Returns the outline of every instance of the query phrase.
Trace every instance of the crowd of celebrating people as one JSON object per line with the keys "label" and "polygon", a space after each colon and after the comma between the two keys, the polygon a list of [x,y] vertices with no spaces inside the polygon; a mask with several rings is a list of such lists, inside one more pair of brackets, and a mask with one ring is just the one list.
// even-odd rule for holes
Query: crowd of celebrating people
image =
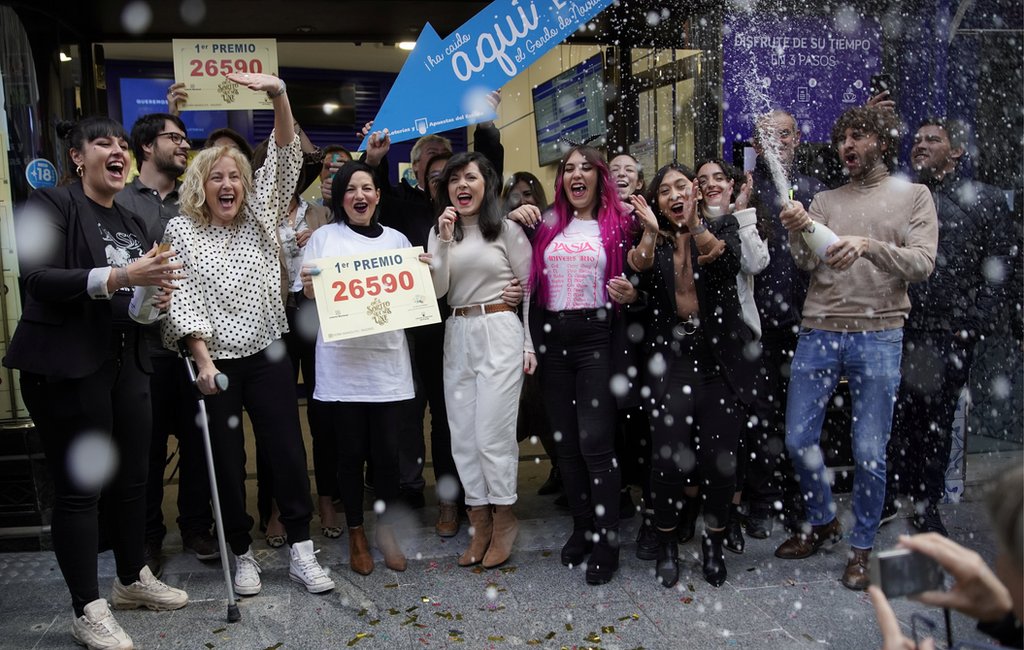
{"label": "crowd of celebrating people", "polygon": [[[568,142],[551,189],[524,170],[503,179],[503,152],[493,124],[478,125],[475,152],[453,153],[446,138],[425,135],[411,150],[416,187],[388,178],[389,135],[366,126],[369,147],[360,161],[339,145],[319,150],[293,120],[284,81],[268,74],[233,74],[228,79],[272,98],[275,130],[255,151],[234,132],[216,133],[192,160],[185,126],[174,112],[143,116],[128,135],[114,120],[85,118],[65,135],[78,180],[33,194],[19,215],[19,249],[26,308],[3,363],[20,370],[25,402],[42,437],[55,485],[53,547],[73,600],[73,637],[88,647],[131,648],[97,585],[97,551],[112,547],[118,568],[110,603],[115,607],[181,608],[188,595],[160,581],[164,460],[169,434],[178,437],[181,462],[177,509],[183,546],[204,560],[219,558],[192,387],[178,355],[192,357],[206,406],[225,538],[234,560],[233,587],[240,596],[261,592],[261,568],[251,549],[254,520],[246,510],[244,410],[251,420],[257,455],[259,523],[269,546],[290,545],[289,577],[313,594],[331,591],[335,583],[317,560],[310,533],[313,503],[295,390],[301,367],[321,530],[326,539],[343,535],[335,505],[343,504],[351,570],[365,576],[375,569],[364,525],[364,484],[378,501],[374,540],[390,570],[408,569],[393,519],[397,505],[423,506],[424,410],[429,404],[431,452],[439,502],[436,532],[456,536],[465,505],[471,533],[458,565],[501,567],[516,547],[519,440],[536,435],[552,460],[547,492],[563,491],[573,526],[560,554],[564,565],[584,565],[588,585],[613,581],[621,554],[620,516],[633,507],[630,485],[643,493],[636,556],[653,563],[655,579],[668,588],[680,579],[679,545],[695,538],[700,517],[703,576],[717,588],[728,578],[725,550],[743,554],[746,536],[767,539],[780,518],[789,535],[774,552],[781,559],[803,559],[848,535],[850,550],[841,580],[851,590],[868,588],[868,561],[879,526],[895,514],[897,496],[910,495],[917,529],[946,535],[939,511],[956,397],[966,380],[974,343],[994,328],[1020,263],[1006,202],[996,189],[971,180],[966,168],[967,131],[954,120],[928,120],[915,134],[911,165],[917,183],[897,174],[899,119],[882,98],[842,114],[831,133],[847,182],[833,190],[797,170],[800,125],[782,109],[756,121],[757,166],[745,175],[720,158],[644,171],[633,156]],[[421,246],[444,320],[439,324],[328,342],[317,330],[315,260]],[[827,406],[841,380],[851,393],[853,460],[852,530],[844,531],[833,500],[820,442]],[[82,434],[107,434],[121,459],[107,482],[87,482],[69,461]],[[158,318],[145,324],[130,306],[135,287],[151,287]],[[319,175],[324,202],[308,203],[301,193]],[[824,251],[804,237],[817,228],[835,235]],[[911,361],[937,374],[930,384],[900,367]],[[169,94],[172,106],[188,99],[176,85]],[[1020,543],[1019,502],[1010,539]],[[133,156],[139,175],[126,185]]]}

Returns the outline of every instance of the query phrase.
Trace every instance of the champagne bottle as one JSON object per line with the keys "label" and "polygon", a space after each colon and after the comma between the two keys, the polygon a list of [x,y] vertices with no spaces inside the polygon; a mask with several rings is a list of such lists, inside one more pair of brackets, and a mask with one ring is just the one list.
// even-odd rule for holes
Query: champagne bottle
{"label": "champagne bottle", "polygon": [[823,224],[817,222],[813,222],[800,232],[803,237],[805,242],[811,250],[823,260],[827,257],[826,250],[833,244],[837,242],[839,238],[833,231]]}
{"label": "champagne bottle", "polygon": [[[145,325],[153,323],[161,317],[161,312],[155,305],[153,299],[162,288],[155,286],[137,286],[134,290],[133,297],[129,304],[129,316],[136,322]],[[170,249],[170,244],[160,243],[157,251],[158,255]]]}

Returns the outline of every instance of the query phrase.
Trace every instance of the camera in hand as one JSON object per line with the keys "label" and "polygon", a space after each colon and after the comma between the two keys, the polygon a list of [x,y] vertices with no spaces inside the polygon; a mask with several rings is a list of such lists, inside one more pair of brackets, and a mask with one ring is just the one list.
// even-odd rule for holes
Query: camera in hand
{"label": "camera in hand", "polygon": [[943,589],[944,577],[943,570],[936,561],[925,555],[907,549],[896,548],[872,554],[869,560],[869,572],[871,583],[879,587],[889,599],[912,595],[932,590]]}

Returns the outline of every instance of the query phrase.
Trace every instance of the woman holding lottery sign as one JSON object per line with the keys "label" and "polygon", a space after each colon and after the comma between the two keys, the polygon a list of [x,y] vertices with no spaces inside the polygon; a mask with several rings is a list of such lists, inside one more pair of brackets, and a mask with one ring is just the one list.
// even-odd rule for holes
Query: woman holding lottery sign
{"label": "woman holding lottery sign", "polygon": [[[205,394],[226,539],[237,561],[233,587],[239,595],[256,595],[261,589],[260,568],[251,550],[252,518],[246,513],[244,437],[241,422],[243,405],[250,416],[257,444],[272,458],[274,496],[291,546],[289,576],[313,594],[333,590],[334,584],[317,562],[309,532],[312,510],[308,473],[296,400],[281,398],[294,392],[294,375],[282,337],[288,329],[283,298],[278,229],[285,202],[292,194],[303,162],[284,82],[266,74],[231,74],[226,79],[265,93],[273,100],[275,124],[266,161],[253,177],[248,159],[234,147],[222,146],[201,151],[190,165],[180,191],[181,215],[171,220],[164,235],[184,265],[186,275],[163,324],[164,345],[174,350],[183,342],[197,364],[199,390]],[[221,372],[229,377],[229,388],[221,392],[214,379]]]}
{"label": "woman holding lottery sign", "polygon": [[519,397],[524,373],[532,373],[537,363],[532,348],[525,344],[524,329],[515,308],[502,301],[503,287],[516,278],[524,287],[529,276],[531,245],[519,225],[506,220],[499,195],[501,181],[487,158],[475,151],[454,155],[445,166],[437,185],[435,204],[439,214],[437,225],[429,234],[428,249],[432,257],[432,276],[437,296],[445,296],[453,311],[446,324],[444,347],[444,384],[453,455],[464,490],[473,535],[469,546],[458,560],[461,567],[480,564],[489,569],[507,562],[519,527],[512,508],[517,499],[518,448],[516,430]]}
{"label": "woman holding lottery sign", "polygon": [[[383,504],[376,528],[376,542],[384,556],[386,567],[396,571],[404,571],[408,563],[397,541],[392,524],[394,506],[398,501],[400,484],[399,455],[401,419],[415,395],[409,346],[403,329],[328,342],[324,340],[323,331],[317,335],[315,358],[317,379],[313,399],[320,414],[321,424],[336,442],[338,481],[349,531],[350,566],[356,573],[367,575],[373,571],[374,564],[363,524],[363,468],[367,461],[372,462],[375,499]],[[306,245],[299,284],[307,298],[315,298],[313,276],[320,273],[313,260],[407,248],[412,246],[404,234],[378,223],[380,194],[371,168],[363,162],[349,161],[337,172],[332,183],[332,211],[337,220],[316,230]],[[384,266],[381,275],[382,291],[395,290],[399,281]]]}

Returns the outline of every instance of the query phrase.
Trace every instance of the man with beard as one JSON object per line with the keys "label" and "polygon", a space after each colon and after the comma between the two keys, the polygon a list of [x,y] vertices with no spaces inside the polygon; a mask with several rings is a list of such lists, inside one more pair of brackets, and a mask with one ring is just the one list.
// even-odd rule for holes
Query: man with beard
{"label": "man with beard", "polygon": [[[196,405],[181,359],[161,345],[159,328],[148,328],[146,332],[154,371],[151,380],[153,423],[146,497],[147,503],[145,559],[154,575],[159,576],[162,570],[161,549],[166,530],[162,516],[163,482],[167,459],[167,445],[169,434],[177,436],[179,461],[178,522],[184,548],[189,549],[201,560],[219,559],[219,548],[211,533],[210,493],[200,435],[195,423]],[[141,116],[132,127],[131,144],[139,175],[114,197],[118,204],[143,218],[153,241],[161,242],[168,221],[179,214],[178,201],[179,178],[186,170],[190,145],[185,124],[176,115],[156,113]]]}
{"label": "man with beard", "polygon": [[[865,590],[869,581],[867,567],[884,502],[887,444],[899,380],[904,322],[909,312],[908,284],[926,279],[934,267],[938,229],[934,204],[927,188],[890,176],[897,149],[898,119],[892,111],[871,107],[849,109],[837,120],[831,135],[850,180],[838,189],[818,193],[807,212],[796,200],[779,215],[789,234],[791,250],[797,265],[811,273],[797,347],[792,364],[786,416],[786,446],[804,493],[808,524],[777,548],[775,555],[785,560],[811,557],[826,541],[839,541],[843,532],[832,497],[820,441],[825,409],[841,376],[848,378],[852,402],[852,444],[855,466],[852,506],[854,523],[850,535],[851,553],[841,581],[848,589]],[[800,234],[814,223],[824,224],[839,237],[819,259]]]}
{"label": "man with beard", "polygon": [[[754,146],[757,156],[754,172],[754,193],[759,222],[767,225],[770,262],[755,278],[755,298],[761,322],[762,369],[755,411],[760,426],[749,429],[744,496],[748,500],[747,532],[751,537],[763,539],[771,535],[776,502],[783,504],[782,516],[789,526],[796,526],[803,516],[798,487],[788,462],[783,460],[785,432],[784,416],[789,382],[789,367],[796,347],[802,307],[807,290],[808,277],[806,272],[798,268],[790,252],[788,232],[776,215],[791,199],[809,205],[814,196],[827,188],[818,180],[798,172],[796,162],[796,152],[801,136],[795,118],[785,110],[775,110],[758,118],[755,125]],[[772,156],[777,156],[792,195],[780,196],[768,160]]]}
{"label": "man with beard", "polygon": [[917,128],[910,162],[920,182],[930,189],[936,208],[940,228],[934,274],[926,281],[910,287],[912,310],[906,323],[903,344],[903,372],[889,449],[890,470],[888,474],[886,507],[883,518],[897,513],[896,496],[902,493],[910,495],[915,505],[912,523],[918,530],[948,535],[937,506],[945,494],[945,474],[951,450],[951,427],[960,391],[967,382],[976,341],[993,333],[996,323],[1004,322],[1001,295],[1010,284],[1010,258],[1014,232],[1005,197],[998,188],[970,180],[965,172],[967,135],[964,125],[954,120],[928,118]]}

